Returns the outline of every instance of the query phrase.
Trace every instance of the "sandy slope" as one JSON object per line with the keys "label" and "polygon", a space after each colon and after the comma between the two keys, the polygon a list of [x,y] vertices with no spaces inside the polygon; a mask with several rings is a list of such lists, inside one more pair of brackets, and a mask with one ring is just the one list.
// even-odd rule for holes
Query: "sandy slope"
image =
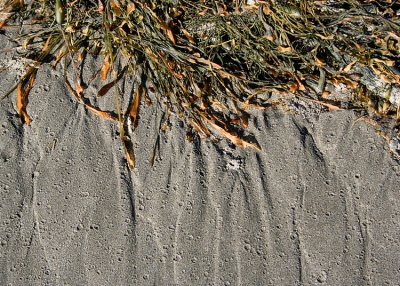
{"label": "sandy slope", "polygon": [[[255,113],[249,129],[263,148],[262,152],[234,148],[225,140],[216,145],[203,140],[190,143],[185,141],[185,130],[179,120],[172,120],[171,131],[161,136],[159,155],[153,168],[149,163],[156,136],[154,132],[163,113],[154,106],[143,113],[134,140],[138,164],[134,172],[130,173],[125,166],[116,126],[93,116],[70,100],[59,73],[47,68],[39,73],[37,85],[32,92],[28,110],[34,119],[31,126],[22,126],[14,108],[14,99],[0,104],[0,285],[387,285],[397,285],[400,280],[400,186],[400,166],[390,157],[384,142],[371,127],[361,122],[354,123],[356,117],[350,112],[334,112],[304,117],[286,113],[278,109]],[[16,75],[15,71],[1,74],[1,95],[10,87]],[[98,103],[102,107],[112,104],[112,97]]]}

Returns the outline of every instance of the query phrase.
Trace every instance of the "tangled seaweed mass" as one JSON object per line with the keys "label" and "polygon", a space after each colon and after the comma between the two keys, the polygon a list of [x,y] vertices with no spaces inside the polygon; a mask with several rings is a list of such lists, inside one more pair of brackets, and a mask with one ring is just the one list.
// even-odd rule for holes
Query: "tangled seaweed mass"
{"label": "tangled seaweed mass", "polygon": [[[330,98],[329,86],[345,85],[352,93],[352,100],[346,103],[345,108],[371,110],[375,116],[400,120],[400,32],[400,4],[395,1],[354,0],[334,1],[280,0],[258,1],[207,1],[166,0],[158,1],[99,0],[79,1],[20,1],[7,1],[3,8],[2,30],[20,24],[22,32],[16,42],[25,49],[21,56],[34,60],[35,65],[30,66],[15,87],[17,96],[17,108],[22,121],[28,124],[32,121],[26,110],[27,99],[38,69],[45,63],[56,65],[64,60],[64,68],[71,63],[75,70],[75,77],[70,79],[65,75],[66,85],[77,101],[99,116],[119,122],[122,140],[130,167],[134,168],[134,152],[126,131],[129,125],[137,125],[139,105],[143,102],[149,103],[155,100],[164,106],[167,116],[175,114],[200,135],[206,137],[218,134],[228,138],[236,145],[259,149],[258,144],[245,139],[240,135],[247,126],[247,109],[252,108],[268,108],[274,104],[269,100],[272,93],[285,94],[311,99],[328,108],[343,107],[343,103]],[[107,82],[98,92],[97,96],[104,96],[111,90],[115,91],[117,112],[101,110],[85,98],[85,87],[79,75],[80,62],[85,54],[102,57],[103,65],[97,76]],[[134,91],[127,110],[121,110],[117,82],[127,76],[134,77]],[[148,88],[155,88],[156,99],[149,97]],[[370,87],[372,81],[380,81],[379,89]]]}

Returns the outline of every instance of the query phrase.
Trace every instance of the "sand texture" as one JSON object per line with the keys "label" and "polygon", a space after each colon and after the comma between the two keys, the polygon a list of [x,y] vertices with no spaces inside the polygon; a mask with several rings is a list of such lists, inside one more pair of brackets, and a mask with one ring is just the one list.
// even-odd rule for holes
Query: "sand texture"
{"label": "sand texture", "polygon": [[[156,104],[146,109],[142,108],[139,126],[132,137],[138,164],[132,173],[127,168],[116,125],[95,116],[71,99],[64,85],[61,72],[46,67],[38,73],[37,83],[30,95],[28,109],[33,120],[31,126],[23,125],[17,115],[14,95],[0,104],[0,285],[264,285],[400,285],[400,166],[392,158],[384,140],[367,124],[348,111],[296,115],[277,109],[253,112],[248,130],[263,148],[261,152],[238,148],[223,140],[217,144],[195,137],[193,143],[186,142],[186,130],[179,120],[172,118],[169,132],[161,133],[154,167],[150,162],[163,112]],[[11,87],[19,73],[18,64],[10,57],[1,60],[14,66],[0,77],[1,95]],[[113,95],[101,100],[91,97],[92,102],[103,108],[113,106]]]}

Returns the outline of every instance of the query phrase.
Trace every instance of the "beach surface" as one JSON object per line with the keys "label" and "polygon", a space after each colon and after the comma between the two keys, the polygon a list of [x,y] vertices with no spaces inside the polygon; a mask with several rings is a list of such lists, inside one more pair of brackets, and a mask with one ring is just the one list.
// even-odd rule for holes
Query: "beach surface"
{"label": "beach surface", "polygon": [[[386,141],[375,132],[374,127],[361,120],[351,111],[292,113],[279,108],[252,111],[247,134],[259,143],[261,151],[236,147],[226,140],[215,142],[194,136],[193,143],[186,140],[187,129],[181,121],[172,115],[168,132],[158,132],[163,110],[156,104],[141,108],[138,128],[131,134],[137,165],[132,172],[127,167],[116,124],[95,116],[73,100],[66,88],[60,71],[45,66],[40,72],[29,98],[28,112],[32,118],[31,126],[23,125],[17,115],[14,95],[0,103],[0,285],[298,285],[400,285],[400,165],[391,155]],[[0,79],[1,95],[11,88],[24,68],[11,57],[2,59],[3,66],[9,64]],[[115,106],[113,94],[100,100],[95,97],[96,84],[87,91],[89,100],[101,108],[106,109]],[[153,167],[151,163],[154,146],[158,146]]]}

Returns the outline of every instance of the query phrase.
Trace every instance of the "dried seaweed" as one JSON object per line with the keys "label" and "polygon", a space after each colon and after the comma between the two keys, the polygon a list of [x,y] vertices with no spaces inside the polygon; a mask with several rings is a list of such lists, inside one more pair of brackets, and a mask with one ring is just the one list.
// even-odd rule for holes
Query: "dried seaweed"
{"label": "dried seaweed", "polygon": [[[126,0],[50,1],[38,0],[26,5],[18,1],[18,12],[11,15],[2,25],[3,30],[22,19],[30,24],[17,40],[27,50],[23,56],[33,58],[39,68],[42,63],[52,62],[55,66],[62,58],[69,57],[76,70],[80,55],[84,52],[103,57],[103,65],[99,76],[104,81],[111,75],[112,80],[99,91],[99,96],[105,95],[111,88],[115,88],[118,118],[85,103],[85,91],[76,75],[74,97],[98,115],[118,120],[120,124],[121,138],[124,144],[130,140],[123,131],[130,117],[137,126],[139,106],[142,101],[150,101],[143,88],[146,84],[139,74],[143,72],[156,89],[159,102],[163,102],[165,109],[175,114],[205,137],[209,137],[216,133],[231,140],[234,144],[259,149],[257,142],[248,142],[238,136],[240,130],[247,127],[245,110],[253,106],[262,108],[272,105],[260,94],[273,92],[291,94],[317,102],[329,109],[343,109],[331,98],[329,88],[344,85],[353,92],[353,99],[345,107],[372,110],[375,115],[399,120],[400,53],[400,29],[399,4],[395,1],[354,0],[332,1],[280,0],[256,1],[250,6],[247,1],[190,1],[182,0],[144,1]],[[119,107],[117,81],[131,75],[135,80],[135,97],[126,112],[122,112]],[[385,88],[378,91],[367,84],[374,81],[383,81]],[[134,162],[133,150],[126,150],[132,168]],[[20,90],[16,92],[26,100],[29,90]],[[115,64],[120,61],[126,64],[117,72]],[[369,80],[364,79],[367,74],[373,75]],[[21,112],[26,121],[28,115]]]}

